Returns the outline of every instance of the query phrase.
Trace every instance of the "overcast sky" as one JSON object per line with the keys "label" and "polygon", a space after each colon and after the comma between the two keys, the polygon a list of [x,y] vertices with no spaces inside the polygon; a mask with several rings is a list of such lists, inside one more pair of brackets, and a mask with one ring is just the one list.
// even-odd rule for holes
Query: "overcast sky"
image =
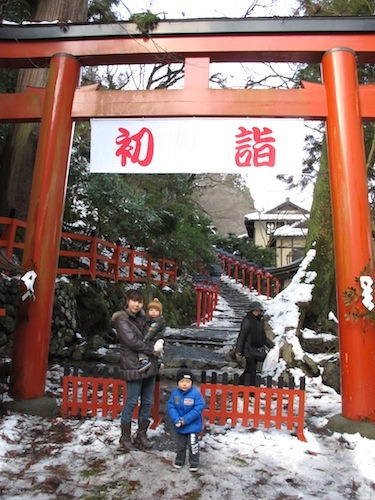
{"label": "overcast sky", "polygon": [[258,3],[260,6],[255,7],[250,15],[259,17],[276,15],[281,16],[288,16],[292,15],[292,9],[296,2],[292,0],[236,0],[232,1],[224,0],[123,0],[121,2],[126,17],[129,17],[129,10],[133,13],[149,10],[154,13],[158,14],[161,18],[164,16],[169,19],[191,18],[214,17],[243,17],[252,5]]}

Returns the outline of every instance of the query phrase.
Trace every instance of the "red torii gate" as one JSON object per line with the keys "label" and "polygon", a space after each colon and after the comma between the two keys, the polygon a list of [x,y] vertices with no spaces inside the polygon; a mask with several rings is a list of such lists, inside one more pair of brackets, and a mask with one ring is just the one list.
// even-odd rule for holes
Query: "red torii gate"
{"label": "red torii gate", "polygon": [[[46,91],[31,89],[23,94],[0,94],[0,122],[41,121],[41,126],[28,217],[23,267],[37,271],[36,302],[27,301],[19,306],[14,340],[12,394],[14,398],[25,399],[39,398],[44,395],[55,279],[68,168],[67,164],[73,120],[87,120],[92,117],[187,116],[243,116],[302,117],[308,119],[326,119],[332,196],[342,379],[342,416],[355,421],[375,422],[375,327],[364,321],[346,321],[345,314],[350,310],[343,302],[343,292],[352,286],[357,287],[356,281],[367,264],[374,270],[362,124],[362,120],[375,118],[375,85],[358,85],[356,59],[361,63],[375,63],[375,18],[266,18],[262,19],[161,21],[151,37],[140,35],[133,23],[68,25],[65,33],[56,25],[0,26],[0,66],[12,68],[50,65]],[[303,89],[283,90],[237,90],[208,88],[210,62],[322,62],[324,84],[303,83]],[[141,63],[185,62],[184,90],[125,91],[101,91],[77,89],[81,65]]]}

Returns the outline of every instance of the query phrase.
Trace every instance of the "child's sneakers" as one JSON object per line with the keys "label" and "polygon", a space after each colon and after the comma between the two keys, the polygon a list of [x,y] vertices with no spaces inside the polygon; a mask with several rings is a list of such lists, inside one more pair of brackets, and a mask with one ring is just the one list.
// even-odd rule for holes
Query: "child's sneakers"
{"label": "child's sneakers", "polygon": [[183,467],[183,463],[179,461],[175,460],[172,465],[173,465],[173,467],[177,469],[181,469]]}
{"label": "child's sneakers", "polygon": [[197,472],[198,470],[198,465],[190,465],[189,470],[189,471],[193,472]]}
{"label": "child's sneakers", "polygon": [[149,360],[145,360],[141,362],[141,366],[139,367],[138,372],[141,373],[145,372],[151,365],[151,362]]}

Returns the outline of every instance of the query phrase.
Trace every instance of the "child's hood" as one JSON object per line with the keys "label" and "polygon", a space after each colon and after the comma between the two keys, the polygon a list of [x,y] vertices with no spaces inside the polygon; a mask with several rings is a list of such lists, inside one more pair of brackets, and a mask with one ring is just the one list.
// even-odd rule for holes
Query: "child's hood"
{"label": "child's hood", "polygon": [[112,321],[114,322],[119,319],[123,318],[125,319],[129,319],[129,317],[128,313],[124,310],[119,310],[121,311],[116,311],[112,316]]}

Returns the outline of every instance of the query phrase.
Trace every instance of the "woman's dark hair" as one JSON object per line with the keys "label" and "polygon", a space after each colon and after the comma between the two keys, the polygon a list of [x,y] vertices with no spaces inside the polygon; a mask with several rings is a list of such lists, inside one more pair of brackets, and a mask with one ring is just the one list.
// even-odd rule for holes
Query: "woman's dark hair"
{"label": "woman's dark hair", "polygon": [[144,305],[145,301],[145,298],[142,292],[137,290],[133,290],[127,295],[127,299],[126,302],[130,300],[138,301],[142,301]]}

